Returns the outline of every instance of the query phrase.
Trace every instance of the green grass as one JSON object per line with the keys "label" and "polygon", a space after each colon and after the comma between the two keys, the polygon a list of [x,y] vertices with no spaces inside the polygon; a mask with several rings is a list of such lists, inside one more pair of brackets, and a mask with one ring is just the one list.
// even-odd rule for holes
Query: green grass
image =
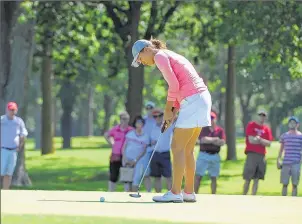
{"label": "green grass", "polygon": [[[94,217],[89,217],[77,216],[79,217],[71,216],[57,216],[45,215],[47,216],[41,215],[1,215],[1,223],[4,224],[60,224],[93,224],[97,223],[116,224],[142,224],[140,223],[148,224],[164,224],[177,223],[175,222],[151,220],[143,220],[145,221],[140,220],[121,218]],[[205,224],[207,223],[202,223]]]}
{"label": "green grass", "polygon": [[[70,190],[93,191],[107,191],[108,170],[110,150],[102,137],[82,138],[73,138],[72,144],[74,149],[59,149],[61,145],[61,139],[55,137],[55,145],[57,149],[56,153],[52,155],[41,156],[40,150],[34,150],[34,144],[30,138],[26,145],[26,164],[33,186],[24,189],[55,190]],[[243,185],[242,172],[245,158],[244,151],[244,142],[240,139],[237,145],[237,161],[225,161],[226,149],[224,146],[220,154],[222,158],[221,170],[221,174],[218,180],[218,185],[217,194],[241,194]],[[280,195],[281,189],[281,185],[279,182],[280,176],[280,172],[276,167],[276,159],[280,143],[274,142],[268,150],[267,159],[268,163],[266,179],[260,182],[258,193],[260,195]],[[205,178],[201,184],[200,193],[210,193],[210,182],[209,178]],[[118,192],[123,190],[122,184],[118,184]],[[302,188],[300,184],[299,189],[299,196],[302,196]],[[198,150],[198,145],[195,152],[197,156]]]}

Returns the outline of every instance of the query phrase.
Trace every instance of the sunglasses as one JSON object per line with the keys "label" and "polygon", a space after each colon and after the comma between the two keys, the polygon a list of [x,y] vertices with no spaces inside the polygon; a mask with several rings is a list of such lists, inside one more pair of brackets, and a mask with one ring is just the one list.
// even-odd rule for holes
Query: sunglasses
{"label": "sunglasses", "polygon": [[158,114],[160,115],[153,115],[153,118],[158,118],[163,116],[163,114]]}
{"label": "sunglasses", "polygon": [[260,113],[260,114],[257,115],[261,116],[266,117],[266,114]]}
{"label": "sunglasses", "polygon": [[211,120],[214,120],[216,118],[212,116],[211,115]]}

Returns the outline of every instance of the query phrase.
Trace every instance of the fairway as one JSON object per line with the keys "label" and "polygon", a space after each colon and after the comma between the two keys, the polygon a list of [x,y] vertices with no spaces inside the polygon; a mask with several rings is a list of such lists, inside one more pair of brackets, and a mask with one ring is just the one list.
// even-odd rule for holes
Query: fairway
{"label": "fairway", "polygon": [[[34,223],[41,223],[33,220],[47,220],[45,216],[54,221],[45,223],[59,223],[54,220],[61,220],[64,224],[75,223],[93,223],[86,218],[91,217],[100,223],[119,223],[123,220],[133,223],[142,223],[142,220],[148,220],[157,223],[223,223],[270,223],[279,224],[283,223],[298,224],[302,219],[302,198],[298,197],[260,196],[218,195],[209,195],[201,194],[197,196],[198,203],[186,203],[182,204],[160,203],[162,204],[152,202],[153,193],[142,193],[142,197],[138,199],[129,197],[127,193],[117,192],[119,193],[97,192],[91,191],[87,192],[81,191],[43,191],[19,190],[20,191],[11,190],[5,191],[1,190],[2,220],[4,224],[13,223],[19,224]],[[98,199],[102,196],[107,200],[101,203]],[[25,215],[24,217],[15,215]],[[131,221],[136,219],[138,222]],[[28,215],[37,215],[35,216],[26,216]]]}

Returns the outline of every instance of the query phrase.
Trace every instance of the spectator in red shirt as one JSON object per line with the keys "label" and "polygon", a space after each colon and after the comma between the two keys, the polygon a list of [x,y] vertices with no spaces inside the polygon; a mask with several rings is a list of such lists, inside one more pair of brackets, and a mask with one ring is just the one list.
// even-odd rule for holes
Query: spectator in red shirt
{"label": "spectator in red shirt", "polygon": [[258,119],[255,121],[249,122],[246,128],[246,145],[245,154],[247,155],[244,167],[243,176],[244,181],[245,179],[243,194],[246,195],[249,190],[250,181],[253,179],[254,181],[252,189],[252,194],[256,195],[257,192],[259,179],[264,180],[266,169],[266,162],[265,158],[266,152],[266,147],[271,145],[271,141],[273,140],[272,134],[270,128],[264,124],[267,117],[267,112],[264,110],[258,110]]}
{"label": "spectator in red shirt", "polygon": [[199,187],[203,176],[205,176],[207,170],[211,179],[211,188],[212,194],[216,194],[217,184],[217,178],[220,172],[220,158],[219,154],[221,146],[225,145],[225,134],[224,129],[216,125],[217,117],[215,112],[211,112],[211,127],[204,127],[201,132],[199,137],[200,143],[200,150],[199,155],[197,159],[196,165],[195,184],[195,193],[198,193]]}

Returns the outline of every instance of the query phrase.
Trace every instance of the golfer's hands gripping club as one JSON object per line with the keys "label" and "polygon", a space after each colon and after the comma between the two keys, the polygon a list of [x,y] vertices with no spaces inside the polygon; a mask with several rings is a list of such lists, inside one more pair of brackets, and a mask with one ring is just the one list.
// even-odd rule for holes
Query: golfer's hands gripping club
{"label": "golfer's hands gripping club", "polygon": [[174,118],[174,115],[176,114],[173,113],[174,109],[173,104],[175,103],[172,101],[167,101],[164,113],[164,122],[161,130],[162,134],[171,124]]}

